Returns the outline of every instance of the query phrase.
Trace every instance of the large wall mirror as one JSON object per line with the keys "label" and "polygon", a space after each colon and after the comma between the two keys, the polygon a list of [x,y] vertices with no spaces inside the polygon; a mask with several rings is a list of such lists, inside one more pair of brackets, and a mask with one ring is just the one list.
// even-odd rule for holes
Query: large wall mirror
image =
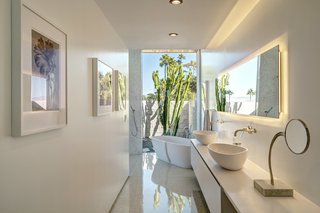
{"label": "large wall mirror", "polygon": [[229,112],[239,114],[259,116],[275,118],[279,118],[279,79],[280,71],[279,66],[280,62],[279,51],[279,46],[276,46],[271,49],[238,66],[220,74],[216,80],[217,111]]}

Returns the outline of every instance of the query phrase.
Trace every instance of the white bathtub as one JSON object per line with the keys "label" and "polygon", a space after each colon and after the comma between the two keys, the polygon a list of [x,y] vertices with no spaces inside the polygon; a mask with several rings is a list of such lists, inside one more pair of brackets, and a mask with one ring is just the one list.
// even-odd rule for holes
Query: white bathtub
{"label": "white bathtub", "polygon": [[157,158],[161,160],[183,168],[191,168],[191,143],[190,139],[173,136],[156,136],[151,138],[152,139],[153,147],[157,155]]}

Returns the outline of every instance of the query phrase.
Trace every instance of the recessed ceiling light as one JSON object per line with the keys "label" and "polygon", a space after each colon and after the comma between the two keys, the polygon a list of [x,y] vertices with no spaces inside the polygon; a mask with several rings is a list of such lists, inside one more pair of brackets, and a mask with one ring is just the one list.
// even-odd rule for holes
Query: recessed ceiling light
{"label": "recessed ceiling light", "polygon": [[183,3],[183,0],[170,0],[169,2],[174,5],[178,5]]}
{"label": "recessed ceiling light", "polygon": [[178,33],[169,33],[169,36],[174,37],[178,36]]}

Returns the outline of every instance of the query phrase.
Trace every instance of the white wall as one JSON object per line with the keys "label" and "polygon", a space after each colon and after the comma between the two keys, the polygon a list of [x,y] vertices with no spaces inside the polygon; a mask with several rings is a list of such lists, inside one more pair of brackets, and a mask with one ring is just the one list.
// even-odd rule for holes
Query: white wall
{"label": "white wall", "polygon": [[[304,155],[298,156],[291,153],[287,148],[282,138],[279,138],[273,149],[273,167],[275,175],[314,202],[320,205],[320,157],[319,153],[320,147],[320,138],[319,123],[320,113],[319,106],[320,102],[319,98],[320,84],[319,85],[320,74],[319,70],[320,34],[319,22],[320,18],[320,1],[316,0],[309,0],[305,1],[297,0],[260,0],[257,6],[239,26],[236,30],[225,42],[219,50],[215,50],[213,54],[215,66],[214,67],[215,71],[219,72],[250,54],[281,35],[286,34],[288,47],[288,73],[283,75],[284,79],[284,84],[288,83],[288,93],[284,98],[286,107],[284,108],[289,118],[302,118],[307,124],[311,133],[311,144],[309,149]],[[251,118],[240,116],[233,116],[224,113],[219,114],[226,122],[218,126],[222,132],[220,138],[231,138],[233,131],[239,128],[245,127],[249,122],[253,122],[253,126],[257,128],[258,133],[254,135],[243,134],[243,144],[249,148],[249,159],[260,165],[267,170],[267,156],[270,143],[273,135],[279,131],[283,131],[285,126],[286,118],[278,120],[269,119]],[[215,55],[218,51],[221,54]]]}
{"label": "white wall", "polygon": [[68,126],[62,129],[19,138],[11,138],[11,49],[11,27],[10,23],[11,15],[11,0],[0,0],[0,138],[0,213],[38,213],[107,212],[110,208],[115,198],[128,175],[129,166],[128,153],[128,121],[124,122],[126,111],[98,118],[92,117],[92,74],[90,58],[97,57],[114,68],[128,75],[128,53],[126,48],[93,0],[24,0],[28,5],[63,30],[68,36],[68,68]]}

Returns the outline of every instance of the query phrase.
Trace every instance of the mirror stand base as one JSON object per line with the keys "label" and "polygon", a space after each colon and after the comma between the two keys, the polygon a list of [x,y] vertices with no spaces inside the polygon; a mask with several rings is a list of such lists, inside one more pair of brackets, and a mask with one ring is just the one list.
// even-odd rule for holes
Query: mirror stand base
{"label": "mirror stand base", "polygon": [[254,188],[262,194],[263,196],[268,197],[293,197],[293,190],[282,182],[278,180],[276,180],[274,181],[274,185],[271,185],[270,180],[254,180]]}

